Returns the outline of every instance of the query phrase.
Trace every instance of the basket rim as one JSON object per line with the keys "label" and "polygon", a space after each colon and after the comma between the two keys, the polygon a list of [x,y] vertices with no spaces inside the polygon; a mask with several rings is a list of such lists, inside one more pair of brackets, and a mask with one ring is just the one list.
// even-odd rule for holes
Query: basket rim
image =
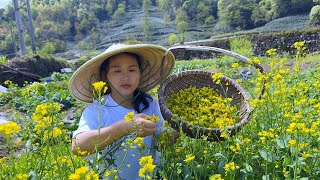
{"label": "basket rim", "polygon": [[[250,115],[251,109],[250,111],[251,108],[249,103],[250,97],[243,87],[238,83],[234,80],[224,75],[222,75],[221,79],[223,79],[229,82],[232,86],[236,87],[236,88],[244,99],[243,102],[244,100],[245,113],[241,119],[235,124],[222,129],[223,128],[210,128],[204,127],[197,125],[191,125],[186,121],[182,119],[178,116],[175,116],[177,119],[179,121],[186,124],[188,126],[199,128],[205,131],[211,131],[219,132],[222,130],[232,131],[232,130],[241,128],[243,126],[248,123],[249,113]],[[174,117],[174,115],[170,109],[169,109],[165,103],[164,96],[165,89],[168,84],[175,79],[181,78],[182,76],[189,75],[203,74],[212,76],[216,72],[212,72],[201,70],[186,70],[172,75],[164,80],[160,85],[158,92],[158,96],[160,108],[164,108],[164,112],[169,113],[170,118]],[[166,121],[173,121],[170,119]]]}

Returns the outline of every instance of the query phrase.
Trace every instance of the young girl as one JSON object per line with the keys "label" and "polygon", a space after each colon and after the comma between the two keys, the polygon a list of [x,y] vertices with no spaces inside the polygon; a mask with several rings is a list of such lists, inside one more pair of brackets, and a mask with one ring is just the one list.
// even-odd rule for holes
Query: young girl
{"label": "young girl", "polygon": [[[145,93],[159,84],[162,79],[167,77],[173,69],[174,63],[174,55],[170,52],[166,52],[166,49],[160,46],[144,44],[136,45],[129,45],[117,44],[111,46],[103,53],[87,62],[76,71],[70,80],[69,87],[72,95],[77,99],[86,102],[93,102],[84,109],[80,120],[78,129],[73,133],[72,152],[78,155],[79,149],[87,152],[91,154],[100,150],[104,150],[109,147],[119,142],[123,142],[128,136],[133,134],[137,137],[143,137],[146,152],[152,156],[155,162],[159,161],[154,147],[155,143],[153,137],[158,135],[165,130],[164,125],[164,121],[161,115],[159,106],[156,100]],[[104,156],[112,165],[107,169],[119,169],[118,173],[121,179],[139,179],[139,171],[140,167],[139,162],[141,151],[137,148],[126,148],[122,145],[111,155]],[[103,81],[107,82],[108,90],[102,97],[102,102],[94,101],[92,84],[99,81]],[[153,115],[161,117],[157,123],[146,119],[147,115]],[[131,121],[125,120],[125,116],[130,112],[134,113]]]}

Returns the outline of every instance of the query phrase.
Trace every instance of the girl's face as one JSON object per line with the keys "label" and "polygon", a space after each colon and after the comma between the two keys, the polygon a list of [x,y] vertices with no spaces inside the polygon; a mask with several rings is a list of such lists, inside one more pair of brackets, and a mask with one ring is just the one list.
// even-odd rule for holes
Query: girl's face
{"label": "girl's face", "polygon": [[137,88],[139,84],[140,76],[140,71],[139,66],[137,60],[133,57],[127,54],[122,53],[114,56],[111,58],[109,64],[108,71],[106,75],[106,79],[108,80],[111,85],[111,95],[116,96],[120,95],[123,96],[128,97],[132,97],[134,92]]}

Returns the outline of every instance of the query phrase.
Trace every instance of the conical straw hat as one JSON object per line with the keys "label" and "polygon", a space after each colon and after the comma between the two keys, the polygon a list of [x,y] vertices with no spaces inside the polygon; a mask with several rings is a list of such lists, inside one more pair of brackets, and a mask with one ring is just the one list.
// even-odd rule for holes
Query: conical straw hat
{"label": "conical straw hat", "polygon": [[93,102],[93,98],[92,94],[93,90],[92,83],[96,82],[101,81],[100,72],[100,67],[103,62],[110,57],[117,54],[125,52],[134,53],[140,56],[142,60],[142,70],[140,82],[138,88],[142,91],[146,92],[154,87],[159,84],[161,80],[169,76],[174,67],[175,60],[174,56],[170,51],[166,52],[167,49],[161,46],[146,44],[124,45],[126,44],[115,44],[110,46],[106,51],[95,57],[91,59],[81,66],[73,75],[70,80],[69,85],[69,89],[72,96],[78,100],[89,103]]}

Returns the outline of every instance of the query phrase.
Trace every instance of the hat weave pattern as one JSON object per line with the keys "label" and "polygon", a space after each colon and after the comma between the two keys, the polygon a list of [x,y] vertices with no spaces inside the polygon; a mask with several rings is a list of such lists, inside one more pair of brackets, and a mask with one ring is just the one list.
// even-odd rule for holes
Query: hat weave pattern
{"label": "hat weave pattern", "polygon": [[81,101],[90,103],[93,102],[93,97],[92,92],[93,90],[92,83],[96,82],[101,81],[100,72],[100,67],[103,62],[107,59],[117,54],[127,52],[136,54],[140,56],[142,60],[142,71],[139,86],[138,85],[139,90],[146,92],[154,87],[160,83],[162,79],[164,79],[169,76],[174,66],[174,55],[170,52],[165,56],[164,56],[167,49],[161,46],[146,44],[127,45],[121,44],[116,44],[111,46],[103,53],[91,59],[81,66],[73,75],[70,80],[69,85],[69,89],[73,97]]}

